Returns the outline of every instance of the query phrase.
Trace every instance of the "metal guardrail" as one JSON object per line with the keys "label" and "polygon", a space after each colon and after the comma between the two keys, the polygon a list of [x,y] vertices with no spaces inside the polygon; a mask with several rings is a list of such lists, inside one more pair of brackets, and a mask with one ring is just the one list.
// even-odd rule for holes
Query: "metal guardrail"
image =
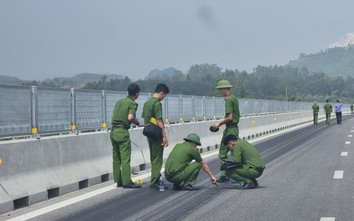
{"label": "metal guardrail", "polygon": [[[58,89],[29,86],[0,85],[0,137],[26,135],[32,135],[36,137],[39,134],[59,132],[73,132],[85,130],[104,130],[110,127],[112,115],[116,101],[127,96],[127,92],[73,89]],[[180,123],[194,121],[211,120],[224,117],[224,100],[220,97],[192,96],[188,95],[178,95],[170,94],[162,101],[163,115],[167,123]],[[244,99],[239,99],[240,112],[242,116],[256,115],[262,113],[275,113],[290,111],[307,110],[311,109],[312,103],[306,102],[290,102],[270,100]],[[137,116],[142,123],[141,115],[143,105],[152,95],[149,93],[140,93],[139,97],[136,101],[138,104]]]}

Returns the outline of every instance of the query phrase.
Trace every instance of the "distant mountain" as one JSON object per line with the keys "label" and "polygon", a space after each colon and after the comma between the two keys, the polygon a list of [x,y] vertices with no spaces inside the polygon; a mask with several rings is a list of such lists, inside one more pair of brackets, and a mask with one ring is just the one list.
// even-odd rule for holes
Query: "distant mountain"
{"label": "distant mountain", "polygon": [[14,85],[22,84],[24,81],[23,80],[19,79],[16,77],[8,76],[4,75],[0,75],[0,84],[16,84]]}
{"label": "distant mountain", "polygon": [[155,78],[164,79],[168,79],[174,76],[179,75],[177,76],[184,75],[182,72],[172,67],[162,70],[156,69],[155,69],[149,72],[149,73],[145,79],[145,80],[152,79],[157,79]]}
{"label": "distant mountain", "polygon": [[287,64],[293,67],[305,67],[311,72],[322,72],[326,73],[331,76],[350,76],[354,77],[354,33],[350,33],[345,36],[338,42],[330,45],[328,49],[319,53],[306,55],[307,54],[302,53],[297,60],[291,61]]}

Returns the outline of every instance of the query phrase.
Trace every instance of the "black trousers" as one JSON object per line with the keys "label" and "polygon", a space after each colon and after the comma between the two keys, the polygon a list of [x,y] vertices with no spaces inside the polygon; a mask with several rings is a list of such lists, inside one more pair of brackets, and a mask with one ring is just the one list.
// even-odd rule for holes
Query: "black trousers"
{"label": "black trousers", "polygon": [[336,114],[337,124],[341,124],[342,120],[342,112],[336,112]]}

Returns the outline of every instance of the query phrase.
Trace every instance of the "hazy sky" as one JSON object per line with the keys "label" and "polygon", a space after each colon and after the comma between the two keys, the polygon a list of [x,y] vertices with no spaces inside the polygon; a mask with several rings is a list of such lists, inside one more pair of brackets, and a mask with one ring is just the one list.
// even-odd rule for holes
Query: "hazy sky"
{"label": "hazy sky", "polygon": [[153,68],[163,69],[171,66],[186,72],[192,64],[209,63],[218,64],[221,68],[251,70],[258,65],[281,65],[297,58],[300,52],[314,53],[326,48],[331,43],[338,41],[344,34],[354,31],[354,1],[350,0],[335,1],[331,0],[250,0],[246,1],[230,0],[217,1],[205,0],[147,0],[134,1],[104,0],[0,0],[0,75],[8,75],[28,79],[40,80],[57,76],[72,76],[84,72],[105,74],[110,73],[127,75],[133,79],[144,78]]}

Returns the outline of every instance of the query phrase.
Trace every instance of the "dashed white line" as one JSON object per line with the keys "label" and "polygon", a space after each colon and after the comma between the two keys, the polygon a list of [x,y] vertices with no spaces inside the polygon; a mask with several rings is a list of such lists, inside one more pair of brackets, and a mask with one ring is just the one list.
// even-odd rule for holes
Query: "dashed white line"
{"label": "dashed white line", "polygon": [[335,221],[335,217],[323,217],[319,220],[322,221]]}
{"label": "dashed white line", "polygon": [[342,151],[341,156],[348,156],[348,152],[343,152]]}
{"label": "dashed white line", "polygon": [[348,135],[348,137],[353,137],[353,135]]}
{"label": "dashed white line", "polygon": [[354,133],[354,130],[351,130],[352,133]]}
{"label": "dashed white line", "polygon": [[334,172],[333,180],[334,179],[343,179],[344,171],[340,170],[338,170]]}
{"label": "dashed white line", "polygon": [[350,141],[346,141],[345,144],[350,144],[351,142]]}

